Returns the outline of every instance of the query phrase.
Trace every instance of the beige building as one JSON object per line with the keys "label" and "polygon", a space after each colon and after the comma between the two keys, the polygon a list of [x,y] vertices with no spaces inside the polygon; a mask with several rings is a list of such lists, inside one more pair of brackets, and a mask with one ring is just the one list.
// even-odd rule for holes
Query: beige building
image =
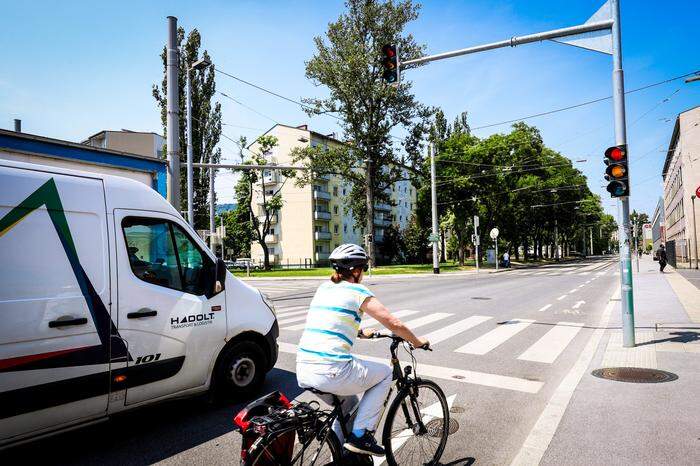
{"label": "beige building", "polygon": [[156,133],[148,132],[140,132],[123,129],[121,131],[103,130],[89,137],[81,143],[94,147],[141,155],[146,157],[163,158],[163,149],[165,142],[164,137]]}
{"label": "beige building", "polygon": [[[263,189],[266,196],[281,193],[283,208],[274,215],[272,228],[265,241],[269,248],[271,262],[283,266],[301,266],[327,263],[330,252],[341,243],[363,244],[364,229],[362,225],[356,225],[351,212],[346,207],[350,194],[350,186],[338,177],[329,175],[317,178],[312,185],[297,187],[293,179],[286,179],[275,170],[264,171],[261,183],[254,189],[252,201],[259,218],[264,218]],[[265,157],[271,164],[291,165],[291,152],[294,148],[325,147],[342,144],[334,135],[324,135],[308,129],[307,124],[296,127],[278,124],[264,134],[278,138],[278,145]],[[391,193],[392,204],[375,204],[375,244],[384,241],[384,231],[391,224],[401,229],[405,228],[416,207],[416,190],[409,181],[401,181],[392,186]],[[263,261],[263,250],[255,241],[251,246],[251,256],[257,261]],[[256,142],[248,148],[257,154],[260,149]]]}
{"label": "beige building", "polygon": [[700,204],[698,200],[693,201],[696,190],[700,185],[700,106],[681,112],[676,120],[663,170],[665,226],[666,245],[669,256],[669,261],[673,264],[673,254],[677,263],[687,265],[690,260],[696,261],[700,250],[696,242],[697,235],[694,229],[695,216],[700,210],[700,206],[694,208],[695,204]]}

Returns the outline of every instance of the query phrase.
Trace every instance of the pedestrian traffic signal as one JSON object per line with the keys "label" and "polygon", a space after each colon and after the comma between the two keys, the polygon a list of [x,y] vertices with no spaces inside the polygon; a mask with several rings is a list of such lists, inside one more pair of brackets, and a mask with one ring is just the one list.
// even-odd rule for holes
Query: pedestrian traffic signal
{"label": "pedestrian traffic signal", "polygon": [[605,164],[607,165],[605,178],[609,183],[606,190],[611,194],[611,197],[624,197],[629,196],[629,183],[628,162],[627,149],[626,145],[609,147],[605,152]]}
{"label": "pedestrian traffic signal", "polygon": [[395,45],[387,44],[382,47],[382,64],[383,72],[382,77],[385,82],[389,84],[393,84],[397,85],[399,83],[400,75],[399,63],[398,59],[397,48]]}

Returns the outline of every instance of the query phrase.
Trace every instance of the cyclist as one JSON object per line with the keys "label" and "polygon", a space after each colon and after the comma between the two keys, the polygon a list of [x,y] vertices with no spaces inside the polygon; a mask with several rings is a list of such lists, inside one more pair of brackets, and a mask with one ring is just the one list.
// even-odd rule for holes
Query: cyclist
{"label": "cyclist", "polygon": [[[376,441],[373,434],[379,420],[383,404],[389,391],[392,380],[392,370],[388,365],[352,357],[351,350],[358,333],[362,316],[366,313],[391,331],[416,347],[428,347],[428,341],[419,338],[385,307],[368,288],[361,284],[363,274],[368,268],[368,256],[363,248],[354,244],[342,244],[329,255],[334,270],[330,281],[320,285],[310,305],[305,328],[299,343],[297,354],[297,377],[300,388],[312,388],[338,396],[341,400],[344,412],[350,412],[358,403],[357,395],[364,393],[359,403],[351,434],[345,441],[344,448],[356,453],[383,456],[385,451]],[[333,428],[342,444],[343,440],[338,420]]]}

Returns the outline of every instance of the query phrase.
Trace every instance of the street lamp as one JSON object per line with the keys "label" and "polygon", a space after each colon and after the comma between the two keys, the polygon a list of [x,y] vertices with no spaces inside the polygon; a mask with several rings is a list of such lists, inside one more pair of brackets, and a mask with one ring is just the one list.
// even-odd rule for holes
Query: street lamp
{"label": "street lamp", "polygon": [[[192,70],[201,70],[205,69],[211,65],[211,61],[205,57],[193,63],[186,71],[186,107],[187,113],[186,117],[187,133],[187,196],[188,222],[194,229],[193,194],[193,165],[192,126],[191,117],[192,111],[191,88],[191,74]],[[211,188],[211,174],[210,176],[210,190]],[[213,174],[213,169],[209,169],[211,170]]]}

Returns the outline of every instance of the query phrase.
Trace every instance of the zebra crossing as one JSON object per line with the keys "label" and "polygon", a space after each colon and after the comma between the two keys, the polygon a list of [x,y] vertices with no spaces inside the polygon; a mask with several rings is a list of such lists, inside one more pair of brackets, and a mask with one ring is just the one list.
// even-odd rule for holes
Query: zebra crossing
{"label": "zebra crossing", "polygon": [[[422,313],[416,310],[402,309],[392,313],[404,321],[407,327],[418,330],[420,334],[429,340],[434,347],[460,354],[474,356],[486,356],[505,346],[520,347],[512,356],[515,360],[545,364],[553,364],[577,336],[585,324],[578,322],[560,321],[551,323],[550,319],[540,321],[533,319],[516,318],[503,322],[494,322],[494,316],[472,315],[457,319],[455,313],[441,312]],[[278,321],[281,331],[288,335],[297,332],[291,338],[298,338],[305,325],[308,304],[288,307],[278,310]],[[521,341],[514,345],[509,345],[513,338],[526,331],[537,327],[539,331],[530,331],[534,341],[526,340],[524,345]],[[361,328],[381,328],[380,324],[372,318],[365,318],[361,324]],[[478,333],[477,337],[467,338],[467,332]],[[537,311],[543,312],[552,306],[548,304]],[[422,331],[427,327],[427,332]]]}

